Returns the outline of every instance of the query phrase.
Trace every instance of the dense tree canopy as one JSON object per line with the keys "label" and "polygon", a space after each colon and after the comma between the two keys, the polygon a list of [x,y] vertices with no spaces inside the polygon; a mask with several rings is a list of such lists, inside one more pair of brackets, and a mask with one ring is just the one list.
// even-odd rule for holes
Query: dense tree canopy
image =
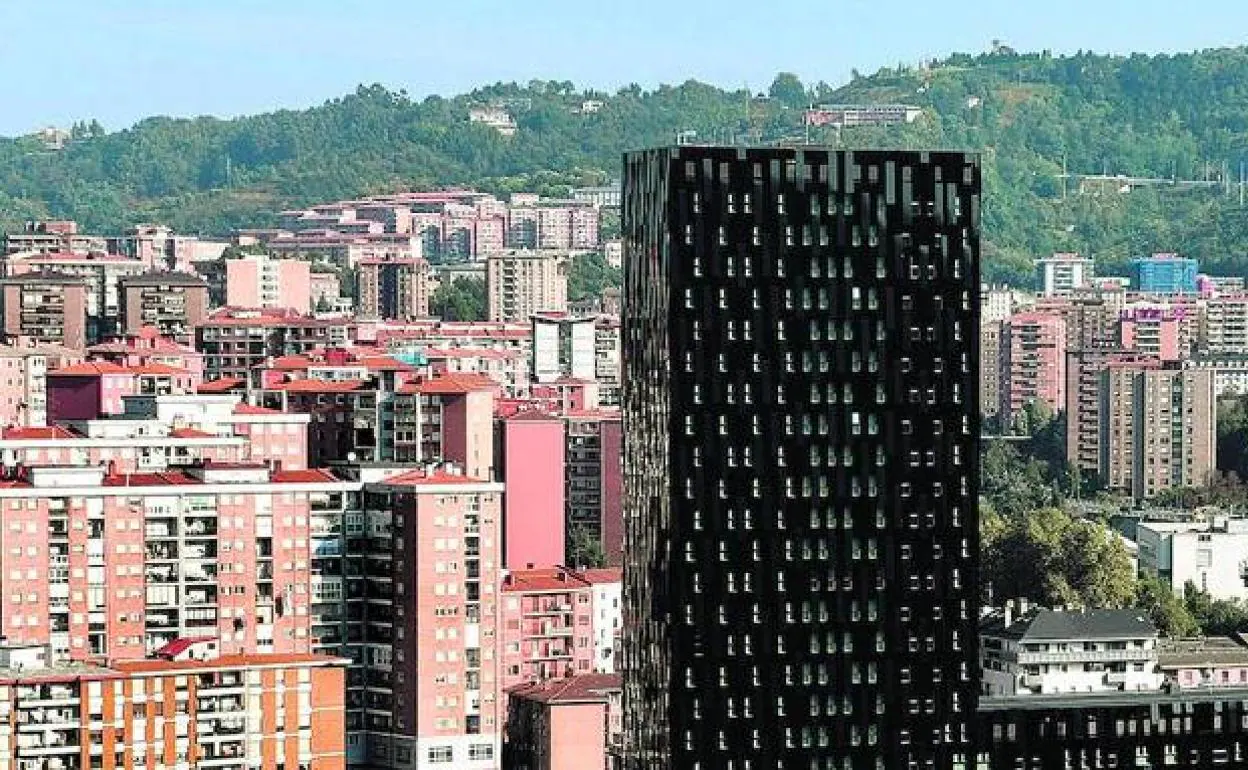
{"label": "dense tree canopy", "polygon": [[488,310],[485,281],[479,278],[457,277],[453,281],[441,283],[430,298],[430,314],[447,321],[478,321],[487,319]]}
{"label": "dense tree canopy", "polygon": [[[1193,190],[1164,185],[1118,194],[1116,184],[1085,186],[1057,178],[1063,168],[1078,174],[1104,173],[1235,182],[1248,153],[1248,47],[1159,56],[958,54],[923,68],[888,68],[834,89],[821,81],[809,89],[791,72],[776,77],[769,100],[754,103],[743,89],[727,90],[695,81],[645,90],[632,84],[612,94],[578,90],[568,82],[497,83],[457,97],[418,100],[375,84],[306,111],[283,111],[231,120],[152,117],[126,130],[106,133],[89,120],[78,125],[66,150],[49,152],[36,138],[0,139],[0,227],[46,216],[74,217],[94,230],[113,230],[140,221],[163,221],[185,232],[223,233],[236,226],[270,224],[274,213],[288,206],[398,189],[469,183],[500,192],[526,188],[561,195],[570,185],[595,184],[618,176],[623,149],[672,141],[679,131],[692,130],[701,140],[728,141],[758,129],[764,142],[802,135],[801,108],[811,99],[823,102],[907,102],[925,109],[921,118],[903,127],[812,130],[811,140],[846,147],[959,147],[982,151],[986,193],[983,205],[985,278],[1029,284],[1032,257],[1059,249],[1095,254],[1101,272],[1119,271],[1129,257],[1152,250],[1184,251],[1215,272],[1242,274],[1248,250],[1248,215],[1232,185]],[[471,106],[484,103],[505,104],[518,121],[518,132],[510,138],[466,119]],[[587,98],[604,102],[597,112],[578,109]]]}

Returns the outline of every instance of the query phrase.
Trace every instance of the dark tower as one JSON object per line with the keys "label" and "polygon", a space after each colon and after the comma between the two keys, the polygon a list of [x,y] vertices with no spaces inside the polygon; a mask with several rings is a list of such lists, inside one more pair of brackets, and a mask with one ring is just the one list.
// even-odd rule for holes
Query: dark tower
{"label": "dark tower", "polygon": [[848,152],[814,148],[751,149],[683,146],[626,155],[624,188],[625,298],[623,325],[627,560],[624,645],[626,768],[688,770],[944,770],[971,759],[970,734],[977,694],[978,287],[980,170],[978,156],[956,153]]}

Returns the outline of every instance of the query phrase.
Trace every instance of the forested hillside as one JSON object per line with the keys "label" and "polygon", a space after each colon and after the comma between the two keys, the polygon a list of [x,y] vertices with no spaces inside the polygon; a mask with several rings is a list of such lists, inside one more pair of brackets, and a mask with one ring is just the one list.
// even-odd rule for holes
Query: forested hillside
{"label": "forested hillside", "polygon": [[[766,100],[692,81],[649,91],[634,86],[609,94],[578,91],[572,83],[498,84],[459,97],[416,100],[376,85],[308,110],[278,112],[232,120],[150,118],[123,132],[81,131],[64,151],[46,151],[35,138],[0,139],[0,227],[45,216],[74,217],[93,230],[113,230],[138,221],[163,221],[182,231],[220,234],[238,226],[270,223],[274,212],[291,205],[392,190],[467,183],[500,192],[523,189],[557,193],[570,184],[593,184],[617,175],[622,150],[672,140],[679,131],[694,131],[701,141],[738,141],[751,134],[765,141],[804,139],[846,146],[953,147],[985,152],[985,265],[987,278],[1027,282],[1031,257],[1058,249],[1093,253],[1110,272],[1132,255],[1152,251],[1181,251],[1200,258],[1213,273],[1248,274],[1248,215],[1236,187],[1241,162],[1248,161],[1248,47],[1169,56],[956,55],[927,67],[887,69],[836,88],[778,75]],[[924,107],[924,115],[912,125],[893,128],[821,129],[806,137],[800,110],[811,102],[903,102]],[[1229,177],[1229,186],[1195,190],[1164,186],[1119,194],[1113,185],[1081,194],[1057,177],[1064,165],[1069,171],[1196,179]],[[471,106],[504,102],[518,122],[518,132],[509,138],[467,119]],[[589,98],[603,102],[599,111],[583,113],[578,109]]]}

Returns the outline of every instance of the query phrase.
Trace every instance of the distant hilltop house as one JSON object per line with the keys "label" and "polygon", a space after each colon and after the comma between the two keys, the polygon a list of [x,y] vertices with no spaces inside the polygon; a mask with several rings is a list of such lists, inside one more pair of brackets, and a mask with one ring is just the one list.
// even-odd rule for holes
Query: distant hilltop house
{"label": "distant hilltop house", "polygon": [[494,129],[504,136],[512,136],[517,132],[517,126],[515,120],[504,108],[496,106],[480,106],[469,109],[469,121],[475,123],[481,123]]}
{"label": "distant hilltop house", "polygon": [[34,133],[34,137],[44,144],[45,149],[52,150],[62,150],[67,146],[71,139],[71,133],[67,130],[55,127],[46,127]]}
{"label": "distant hilltop house", "polygon": [[891,105],[823,105],[809,109],[804,113],[804,123],[809,126],[827,126],[844,127],[867,126],[887,126],[913,123],[922,113],[922,109],[916,106],[897,104]]}
{"label": "distant hilltop house", "polygon": [[600,100],[584,100],[578,108],[573,111],[579,114],[591,114],[599,112],[604,105],[604,102]]}

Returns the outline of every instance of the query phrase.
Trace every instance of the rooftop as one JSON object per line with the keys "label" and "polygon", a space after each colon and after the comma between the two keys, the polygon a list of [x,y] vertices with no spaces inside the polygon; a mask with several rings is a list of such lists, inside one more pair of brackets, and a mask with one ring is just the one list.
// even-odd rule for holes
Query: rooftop
{"label": "rooftop", "polygon": [[981,635],[1014,639],[1025,642],[1057,640],[1104,639],[1131,639],[1152,638],[1158,636],[1157,628],[1138,610],[1118,610],[1102,609],[1069,611],[1041,609],[1014,620],[1007,628],[1004,624],[1004,617],[997,613],[980,626]]}
{"label": "rooftop", "polygon": [[138,275],[124,277],[118,282],[123,286],[188,286],[207,287],[207,282],[199,276],[183,272],[169,271],[171,272],[149,272]]}
{"label": "rooftop", "polygon": [[591,582],[583,578],[573,570],[561,567],[535,568],[515,570],[509,573],[504,579],[501,590],[505,592],[544,592],[573,590],[589,587]]}
{"label": "rooftop", "polygon": [[606,702],[611,695],[620,693],[622,688],[622,678],[620,674],[583,674],[565,678],[526,683],[511,688],[507,691],[513,696],[550,704],[567,703]]}

